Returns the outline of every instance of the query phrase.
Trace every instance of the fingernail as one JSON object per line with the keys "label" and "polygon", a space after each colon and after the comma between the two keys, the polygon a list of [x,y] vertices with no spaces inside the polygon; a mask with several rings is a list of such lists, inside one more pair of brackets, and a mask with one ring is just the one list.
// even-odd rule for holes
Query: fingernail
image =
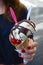
{"label": "fingernail", "polygon": [[21,53],[19,53],[18,55],[20,58],[21,54]]}
{"label": "fingernail", "polygon": [[27,48],[28,50],[31,49],[31,46],[28,46]]}
{"label": "fingernail", "polygon": [[23,49],[23,50],[20,51],[23,53],[27,52]]}

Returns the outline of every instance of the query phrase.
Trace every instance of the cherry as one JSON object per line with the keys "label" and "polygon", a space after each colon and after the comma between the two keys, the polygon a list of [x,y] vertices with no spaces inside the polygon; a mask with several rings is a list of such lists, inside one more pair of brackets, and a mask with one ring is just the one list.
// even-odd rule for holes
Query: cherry
{"label": "cherry", "polygon": [[14,38],[11,38],[11,42],[14,44],[20,44],[21,42],[22,41]]}
{"label": "cherry", "polygon": [[27,52],[23,49],[20,51],[23,53]]}
{"label": "cherry", "polygon": [[17,44],[16,41],[16,39],[15,38],[11,38],[11,43],[16,44]]}
{"label": "cherry", "polygon": [[21,40],[18,40],[16,41],[18,45],[19,44],[21,43]]}

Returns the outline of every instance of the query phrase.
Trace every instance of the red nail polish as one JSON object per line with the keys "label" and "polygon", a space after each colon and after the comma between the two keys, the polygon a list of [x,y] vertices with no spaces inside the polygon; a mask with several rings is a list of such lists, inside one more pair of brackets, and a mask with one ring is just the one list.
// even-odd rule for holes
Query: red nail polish
{"label": "red nail polish", "polygon": [[27,48],[28,50],[31,49],[31,46],[28,46]]}
{"label": "red nail polish", "polygon": [[21,53],[19,53],[18,55],[20,58],[21,54]]}
{"label": "red nail polish", "polygon": [[24,49],[20,52],[25,53],[26,51]]}

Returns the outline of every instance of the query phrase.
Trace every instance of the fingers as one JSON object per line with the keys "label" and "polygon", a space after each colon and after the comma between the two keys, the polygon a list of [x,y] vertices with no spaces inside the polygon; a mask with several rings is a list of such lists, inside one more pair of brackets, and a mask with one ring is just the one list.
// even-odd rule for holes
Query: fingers
{"label": "fingers", "polygon": [[23,60],[29,61],[29,62],[33,60],[33,56],[31,59],[25,59]]}
{"label": "fingers", "polygon": [[26,60],[27,61],[32,61],[35,55],[36,50],[36,46],[34,49],[30,49],[30,50],[24,53],[19,54],[19,58],[20,57]]}
{"label": "fingers", "polygon": [[19,57],[26,58],[31,58],[35,56],[36,49],[35,51],[35,48],[33,52],[33,50],[28,51],[30,52],[21,53],[20,52]]}
{"label": "fingers", "polygon": [[37,49],[36,48],[36,47],[33,48],[29,50],[26,50],[26,53],[31,54],[35,53]]}
{"label": "fingers", "polygon": [[34,57],[35,55],[35,53],[34,53],[30,55],[27,54],[23,56],[25,57],[22,58],[26,59],[30,59]]}
{"label": "fingers", "polygon": [[21,50],[22,53],[32,54],[36,52],[37,48],[36,50],[36,47],[33,48],[28,50],[26,49]]}
{"label": "fingers", "polygon": [[32,48],[37,47],[38,43],[36,42],[34,42],[32,46]]}
{"label": "fingers", "polygon": [[37,47],[37,45],[38,43],[29,38],[28,46],[30,46],[32,47],[30,48]]}
{"label": "fingers", "polygon": [[22,53],[18,55],[21,55],[19,56],[26,60],[29,61],[33,60],[34,57],[37,49],[37,43],[35,42],[31,39],[29,39],[28,46],[26,49],[22,49]]}
{"label": "fingers", "polygon": [[29,43],[28,47],[26,49],[22,49],[22,51],[20,52],[25,53],[25,52],[30,54],[32,53],[35,53],[37,49],[37,43],[35,41],[34,43],[32,39]]}
{"label": "fingers", "polygon": [[33,60],[33,58],[35,55],[35,53],[34,53],[30,55],[29,55],[25,53],[24,54],[20,54],[19,58],[20,57],[21,57],[26,60],[29,61]]}

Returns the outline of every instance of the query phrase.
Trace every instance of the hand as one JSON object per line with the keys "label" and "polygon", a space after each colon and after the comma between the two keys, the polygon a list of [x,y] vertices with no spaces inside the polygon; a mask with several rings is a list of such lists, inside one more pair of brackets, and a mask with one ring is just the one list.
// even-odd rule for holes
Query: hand
{"label": "hand", "polygon": [[25,51],[18,55],[27,61],[29,61],[33,60],[34,57],[36,52],[37,46],[37,42],[35,42],[31,39],[29,39],[28,46],[25,50],[23,50]]}

